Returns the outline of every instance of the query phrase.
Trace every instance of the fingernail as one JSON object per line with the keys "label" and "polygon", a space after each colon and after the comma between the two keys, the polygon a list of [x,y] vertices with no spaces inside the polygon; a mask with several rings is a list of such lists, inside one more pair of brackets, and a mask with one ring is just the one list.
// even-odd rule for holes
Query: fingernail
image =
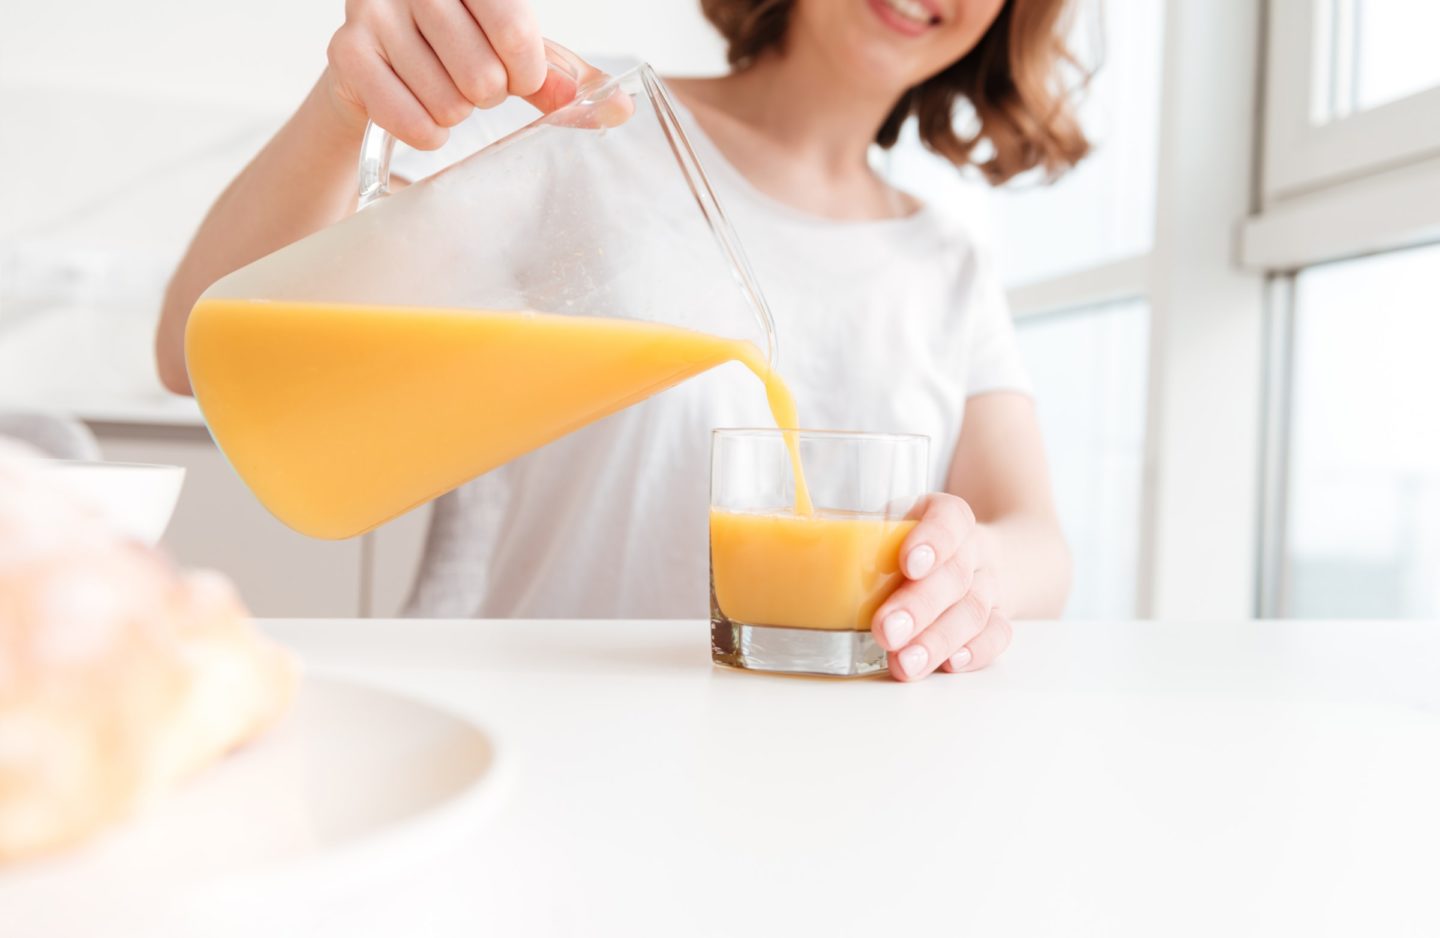
{"label": "fingernail", "polygon": [[933,548],[928,545],[921,545],[910,552],[907,559],[907,576],[911,579],[917,579],[926,575],[934,565],[935,555]]}
{"label": "fingernail", "polygon": [[907,677],[914,677],[921,673],[925,668],[928,658],[928,653],[923,646],[917,645],[906,649],[900,653],[899,658],[901,669]]}
{"label": "fingernail", "polygon": [[972,654],[968,648],[963,648],[948,659],[949,666],[955,670],[960,670],[967,666],[972,660]]}
{"label": "fingernail", "polygon": [[893,648],[899,648],[910,638],[914,631],[914,620],[910,614],[902,610],[898,610],[887,615],[882,622],[882,630],[887,643]]}

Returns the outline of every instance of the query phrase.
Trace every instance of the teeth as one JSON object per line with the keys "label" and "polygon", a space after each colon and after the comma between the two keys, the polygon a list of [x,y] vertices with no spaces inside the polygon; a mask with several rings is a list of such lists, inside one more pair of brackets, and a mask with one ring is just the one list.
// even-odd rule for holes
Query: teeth
{"label": "teeth", "polygon": [[886,6],[903,17],[918,24],[930,25],[933,19],[931,14],[927,8],[917,0],[884,0]]}

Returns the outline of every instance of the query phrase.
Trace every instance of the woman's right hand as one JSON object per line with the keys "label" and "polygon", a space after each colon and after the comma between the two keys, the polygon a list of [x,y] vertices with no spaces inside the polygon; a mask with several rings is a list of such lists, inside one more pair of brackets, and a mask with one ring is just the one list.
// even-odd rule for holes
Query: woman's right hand
{"label": "woman's right hand", "polygon": [[325,82],[342,121],[358,134],[370,119],[410,146],[426,150],[436,149],[448,139],[448,129],[460,123],[476,108],[494,107],[512,94],[523,97],[546,112],[568,100],[574,85],[562,90],[547,72],[544,44],[533,12],[526,0],[346,0],[346,21],[330,40]]}

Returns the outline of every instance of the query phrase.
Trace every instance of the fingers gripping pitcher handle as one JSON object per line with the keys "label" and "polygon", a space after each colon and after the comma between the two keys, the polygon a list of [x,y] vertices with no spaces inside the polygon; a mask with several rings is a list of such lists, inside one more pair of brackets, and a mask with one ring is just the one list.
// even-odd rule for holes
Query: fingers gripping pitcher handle
{"label": "fingers gripping pitcher handle", "polygon": [[[397,138],[371,120],[367,125],[360,149],[359,174],[359,207],[363,208],[390,192],[390,166]],[[578,56],[547,38],[544,42],[547,69],[556,76],[568,83],[569,93],[561,98],[562,103],[578,96],[582,82],[580,77],[590,70]]]}

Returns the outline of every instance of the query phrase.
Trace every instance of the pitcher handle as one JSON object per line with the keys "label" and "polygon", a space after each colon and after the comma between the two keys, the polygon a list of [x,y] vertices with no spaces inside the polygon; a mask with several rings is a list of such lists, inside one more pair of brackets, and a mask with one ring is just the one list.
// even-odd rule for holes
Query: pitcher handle
{"label": "pitcher handle", "polygon": [[[390,193],[390,167],[396,140],[388,131],[371,121],[367,125],[361,144],[359,163],[359,208],[363,208]],[[544,42],[547,68],[570,82],[574,89],[571,98],[578,97],[582,89],[581,76],[591,69],[574,53],[557,43],[545,38]]]}

